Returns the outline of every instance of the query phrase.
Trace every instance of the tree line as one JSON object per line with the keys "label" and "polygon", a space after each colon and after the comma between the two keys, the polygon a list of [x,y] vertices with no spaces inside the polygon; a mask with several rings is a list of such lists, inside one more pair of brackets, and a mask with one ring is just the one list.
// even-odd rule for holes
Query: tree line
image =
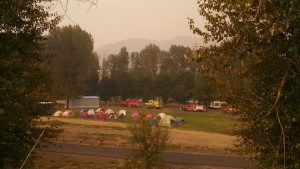
{"label": "tree line", "polygon": [[208,81],[205,77],[198,73],[198,66],[196,62],[191,62],[184,57],[188,53],[193,54],[193,50],[188,47],[172,45],[168,51],[161,51],[159,47],[153,44],[146,45],[140,52],[132,52],[130,55],[125,46],[121,48],[118,54],[111,54],[104,58],[100,67],[98,56],[93,50],[93,40],[91,35],[85,31],[81,29],[79,25],[71,26],[58,27],[50,31],[50,34],[47,40],[48,47],[48,51],[52,56],[49,63],[50,76],[52,77],[52,94],[60,99],[77,98],[86,95],[94,95],[99,96],[102,100],[107,101],[111,98],[116,97],[124,99],[129,98],[134,98],[146,100],[160,97],[165,103],[170,99],[179,103],[183,103],[191,98],[204,101],[208,98],[211,90]]}
{"label": "tree line", "polygon": [[179,103],[183,103],[189,99],[192,98],[202,101],[208,99],[211,89],[207,79],[198,73],[198,65],[194,62],[190,62],[184,57],[186,53],[192,53],[192,50],[188,47],[173,45],[170,47],[169,51],[161,51],[159,47],[153,44],[149,44],[143,48],[140,52],[133,52],[130,54],[127,52],[126,47],[121,48],[119,54],[112,54],[105,58],[101,67],[99,87],[98,89],[100,97],[105,101],[114,96],[120,96],[124,99],[129,98],[137,98],[145,100],[154,99],[160,96],[165,103],[170,99]]}

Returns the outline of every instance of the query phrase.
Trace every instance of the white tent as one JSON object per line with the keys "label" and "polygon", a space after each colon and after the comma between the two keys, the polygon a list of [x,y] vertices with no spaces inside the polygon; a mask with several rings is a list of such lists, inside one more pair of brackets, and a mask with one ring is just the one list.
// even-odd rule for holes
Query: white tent
{"label": "white tent", "polygon": [[118,116],[122,115],[126,116],[126,110],[121,109],[123,110],[118,111]]}
{"label": "white tent", "polygon": [[108,109],[105,111],[105,115],[109,118],[113,118],[116,119],[117,117],[115,113],[112,109]]}
{"label": "white tent", "polygon": [[159,113],[155,118],[155,119],[159,118],[162,119],[167,115],[164,113]]}
{"label": "white tent", "polygon": [[72,110],[66,110],[66,111],[62,113],[62,116],[68,117],[73,116],[75,115],[73,114]]}
{"label": "white tent", "polygon": [[97,108],[95,112],[97,113],[102,112],[104,112],[104,109],[103,108],[99,108],[98,109]]}
{"label": "white tent", "polygon": [[115,114],[115,112],[111,109],[107,109],[105,112],[105,114],[110,115],[111,114]]}
{"label": "white tent", "polygon": [[91,109],[87,112],[89,116],[94,116],[95,115],[95,111],[92,109]]}

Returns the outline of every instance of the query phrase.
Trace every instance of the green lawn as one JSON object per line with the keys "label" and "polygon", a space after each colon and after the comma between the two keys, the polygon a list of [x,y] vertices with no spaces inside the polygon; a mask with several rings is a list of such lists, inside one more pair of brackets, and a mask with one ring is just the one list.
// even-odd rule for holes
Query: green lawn
{"label": "green lawn", "polygon": [[[160,112],[165,113],[174,117],[182,117],[185,121],[186,123],[184,125],[178,126],[175,128],[184,130],[205,131],[209,132],[229,134],[231,130],[232,124],[233,122],[230,115],[222,113],[221,111],[217,110],[209,110],[206,112],[191,112],[183,111],[178,108],[178,106],[168,106],[162,109],[150,109],[143,107],[132,108],[128,107],[122,107],[117,105],[113,105],[107,106],[108,105],[104,106],[101,106],[106,109],[110,108],[116,112],[122,109],[127,110],[127,114],[126,118],[120,119],[114,120],[116,119],[108,119],[107,121],[113,122],[130,123],[131,123],[130,114],[131,116],[132,111],[137,110],[141,112],[142,114],[146,112],[157,113],[155,114],[162,113]],[[75,117],[73,118],[83,118],[78,116],[79,113],[81,109],[73,109],[74,114],[75,112]],[[88,120],[94,120],[94,118],[85,118]]]}

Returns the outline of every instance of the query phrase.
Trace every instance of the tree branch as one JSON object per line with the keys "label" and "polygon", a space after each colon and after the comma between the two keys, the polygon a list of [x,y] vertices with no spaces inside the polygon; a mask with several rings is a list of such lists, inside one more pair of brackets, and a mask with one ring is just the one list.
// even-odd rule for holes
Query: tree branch
{"label": "tree branch", "polygon": [[261,8],[262,0],[260,0],[259,3],[258,7],[257,8],[256,14],[255,15],[254,19],[256,22]]}
{"label": "tree branch", "polygon": [[32,152],[36,146],[43,135],[44,133],[46,128],[44,128],[42,132],[36,141],[33,147],[32,147],[25,160],[20,168],[21,169],[23,168],[30,156]]}
{"label": "tree branch", "polygon": [[[287,168],[285,167],[286,161],[286,145],[285,134],[284,129],[279,116],[279,112],[277,108],[276,109],[276,116],[281,129],[281,131],[283,142],[283,156],[284,160],[283,158],[284,168]],[[279,147],[280,149],[280,146]]]}
{"label": "tree branch", "polygon": [[262,117],[256,120],[253,124],[254,124],[270,115],[271,114],[273,109],[276,108],[276,107],[278,103],[280,98],[281,98],[282,94],[282,90],[285,84],[287,78],[288,72],[290,70],[287,70],[282,80],[281,81],[279,89],[278,88],[276,99],[274,103],[270,109],[269,109],[267,114],[266,114]]}

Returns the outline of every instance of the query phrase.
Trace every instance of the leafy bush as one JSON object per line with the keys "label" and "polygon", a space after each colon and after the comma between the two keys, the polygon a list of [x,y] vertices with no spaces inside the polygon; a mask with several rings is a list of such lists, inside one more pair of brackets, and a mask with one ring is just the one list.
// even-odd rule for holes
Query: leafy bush
{"label": "leafy bush", "polygon": [[157,164],[162,154],[165,150],[169,139],[169,133],[167,129],[156,125],[150,125],[146,123],[140,123],[138,124],[134,124],[128,128],[131,134],[130,138],[129,138],[133,148],[129,152],[125,158],[123,166],[120,167],[123,169],[152,169],[157,167]]}

